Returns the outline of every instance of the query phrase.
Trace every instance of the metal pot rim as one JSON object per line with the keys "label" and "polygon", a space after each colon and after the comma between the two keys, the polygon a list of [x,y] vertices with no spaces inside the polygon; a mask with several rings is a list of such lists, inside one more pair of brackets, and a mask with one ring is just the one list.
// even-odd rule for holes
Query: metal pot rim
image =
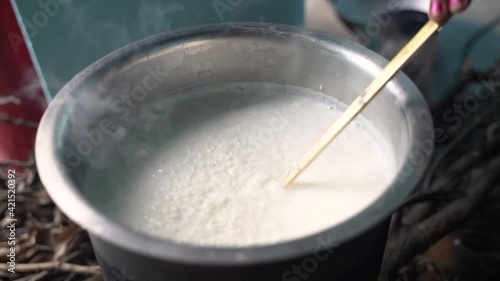
{"label": "metal pot rim", "polygon": [[[154,35],[128,45],[102,58],[85,69],[64,86],[49,106],[41,121],[36,138],[36,161],[41,179],[54,202],[68,217],[97,237],[124,249],[157,259],[202,265],[248,265],[279,261],[294,257],[310,255],[319,248],[334,247],[365,232],[388,217],[414,188],[423,174],[431,156],[425,154],[423,164],[416,166],[413,173],[402,181],[395,180],[383,195],[366,209],[344,222],[317,234],[291,241],[267,246],[232,248],[203,247],[176,243],[170,240],[155,238],[132,230],[112,221],[91,205],[80,193],[68,174],[64,171],[58,151],[58,135],[65,122],[64,111],[72,104],[71,92],[79,85],[86,82],[89,77],[106,70],[107,66],[112,65],[149,48],[178,42],[195,37],[222,36],[263,35],[270,38],[290,38],[300,40],[326,48],[332,44],[369,60],[381,68],[387,64],[387,60],[375,53],[353,42],[328,34],[284,25],[252,23],[225,23],[186,28]],[[429,111],[426,102],[412,81],[404,75],[398,75],[395,79],[406,92],[398,97],[402,102],[408,127],[412,128],[409,151],[418,151],[418,143],[433,139],[432,120],[429,113],[422,115],[423,111]],[[409,120],[418,120],[410,126]],[[410,162],[407,156],[405,163]]]}

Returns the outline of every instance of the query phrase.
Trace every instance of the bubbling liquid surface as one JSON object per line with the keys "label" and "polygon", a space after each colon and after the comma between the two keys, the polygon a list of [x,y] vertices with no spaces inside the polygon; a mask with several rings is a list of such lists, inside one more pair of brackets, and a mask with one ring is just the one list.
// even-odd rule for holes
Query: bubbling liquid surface
{"label": "bubbling liquid surface", "polygon": [[[395,169],[394,155],[372,124],[362,117],[356,119],[300,177],[292,187],[285,189],[281,185],[288,171],[296,165],[301,157],[338,117],[345,108],[344,104],[328,96],[300,88],[261,83],[238,83],[200,89],[168,99],[169,116],[164,128],[156,128],[166,132],[160,149],[153,152],[147,162],[139,161],[133,179],[123,180],[114,191],[102,176],[89,177],[86,195],[106,214],[126,225],[151,235],[184,243],[209,246],[234,247],[271,244],[299,238],[325,230],[354,216],[376,200],[388,187]],[[106,196],[102,196],[102,189],[108,189]]]}

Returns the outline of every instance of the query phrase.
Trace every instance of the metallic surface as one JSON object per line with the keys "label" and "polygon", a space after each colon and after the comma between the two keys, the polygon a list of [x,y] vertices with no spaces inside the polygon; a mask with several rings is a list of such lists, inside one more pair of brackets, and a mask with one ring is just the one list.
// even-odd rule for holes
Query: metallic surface
{"label": "metallic surface", "polygon": [[[381,258],[386,236],[388,219],[392,212],[411,192],[424,172],[432,151],[433,138],[432,121],[426,104],[415,85],[403,74],[398,74],[362,114],[375,125],[395,152],[399,169],[398,174],[385,193],[366,209],[354,217],[321,233],[293,241],[270,246],[239,248],[219,248],[191,246],[154,238],[131,230],[111,220],[96,209],[81,193],[85,179],[93,164],[119,166],[122,159],[103,159],[96,161],[106,150],[117,146],[112,139],[102,138],[92,146],[90,153],[80,153],[81,162],[76,163],[70,149],[76,150],[90,132],[102,127],[102,121],[106,119],[140,136],[145,125],[132,127],[137,121],[130,117],[141,110],[141,105],[153,103],[183,88],[223,82],[252,81],[272,82],[319,90],[348,104],[369,84],[388,62],[373,52],[351,42],[334,36],[281,25],[247,24],[218,24],[158,34],[121,48],[93,64],[72,79],[59,93],[50,105],[41,122],[36,141],[36,160],[42,180],[55,203],[74,221],[89,231],[100,262],[105,265],[106,276],[112,281],[111,271],[124,271],[136,280],[166,280],[165,274],[172,274],[171,280],[215,280],[234,280],[234,276],[241,276],[240,280],[251,280],[250,276],[259,280],[285,280],[286,269],[308,256],[314,255],[318,246],[321,251],[331,253],[331,257],[321,264],[308,280],[322,280],[328,276],[349,276],[348,271],[358,274],[357,280],[373,280]],[[166,68],[155,87],[150,88],[140,102],[129,108],[131,112],[127,117],[113,110],[113,101],[127,95],[133,86],[143,84],[146,78],[159,64]],[[375,265],[369,277],[360,277],[355,265],[367,263],[371,259]],[[127,171],[118,171],[115,176],[124,175]]]}
{"label": "metallic surface", "polygon": [[392,60],[387,65],[375,79],[368,86],[349,106],[343,113],[319,139],[307,153],[302,158],[297,169],[291,171],[284,183],[285,188],[289,187],[298,177],[334,140],[362,111],[392,79],[429,40],[442,25],[433,21],[428,22]]}

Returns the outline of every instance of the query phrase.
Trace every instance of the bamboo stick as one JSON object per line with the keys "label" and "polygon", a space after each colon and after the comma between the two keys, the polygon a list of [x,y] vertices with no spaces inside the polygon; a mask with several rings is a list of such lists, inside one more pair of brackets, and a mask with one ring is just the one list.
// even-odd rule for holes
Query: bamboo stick
{"label": "bamboo stick", "polygon": [[299,164],[298,168],[292,169],[289,173],[284,182],[284,187],[286,188],[292,185],[305,169],[307,169],[313,162],[333,141],[347,126],[373,99],[397,73],[415,54],[426,42],[430,38],[435,34],[444,23],[439,23],[429,20],[415,36],[410,41],[389,63],[374,81],[365,89],[363,94],[356,98],[346,110],[334,123],[327,131],[302,158]]}

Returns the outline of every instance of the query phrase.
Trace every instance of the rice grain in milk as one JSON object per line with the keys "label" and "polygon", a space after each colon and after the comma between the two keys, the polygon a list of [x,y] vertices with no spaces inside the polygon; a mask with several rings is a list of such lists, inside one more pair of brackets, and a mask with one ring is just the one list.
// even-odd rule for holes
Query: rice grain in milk
{"label": "rice grain in milk", "polygon": [[[377,199],[389,185],[391,180],[387,175],[395,171],[394,156],[371,123],[362,117],[356,119],[302,175],[292,187],[284,190],[282,182],[288,171],[296,165],[300,158],[339,116],[346,106],[332,97],[300,88],[261,83],[238,83],[203,88],[167,99],[169,111],[163,128],[156,128],[164,131],[161,148],[151,153],[148,161],[139,161],[133,178],[122,181],[119,191],[110,193],[107,200],[93,200],[100,209],[121,223],[152,235],[185,243],[223,247],[236,246],[264,245],[303,237],[326,229],[352,217]],[[101,177],[89,178],[88,192],[92,197],[93,187],[106,185]]]}

